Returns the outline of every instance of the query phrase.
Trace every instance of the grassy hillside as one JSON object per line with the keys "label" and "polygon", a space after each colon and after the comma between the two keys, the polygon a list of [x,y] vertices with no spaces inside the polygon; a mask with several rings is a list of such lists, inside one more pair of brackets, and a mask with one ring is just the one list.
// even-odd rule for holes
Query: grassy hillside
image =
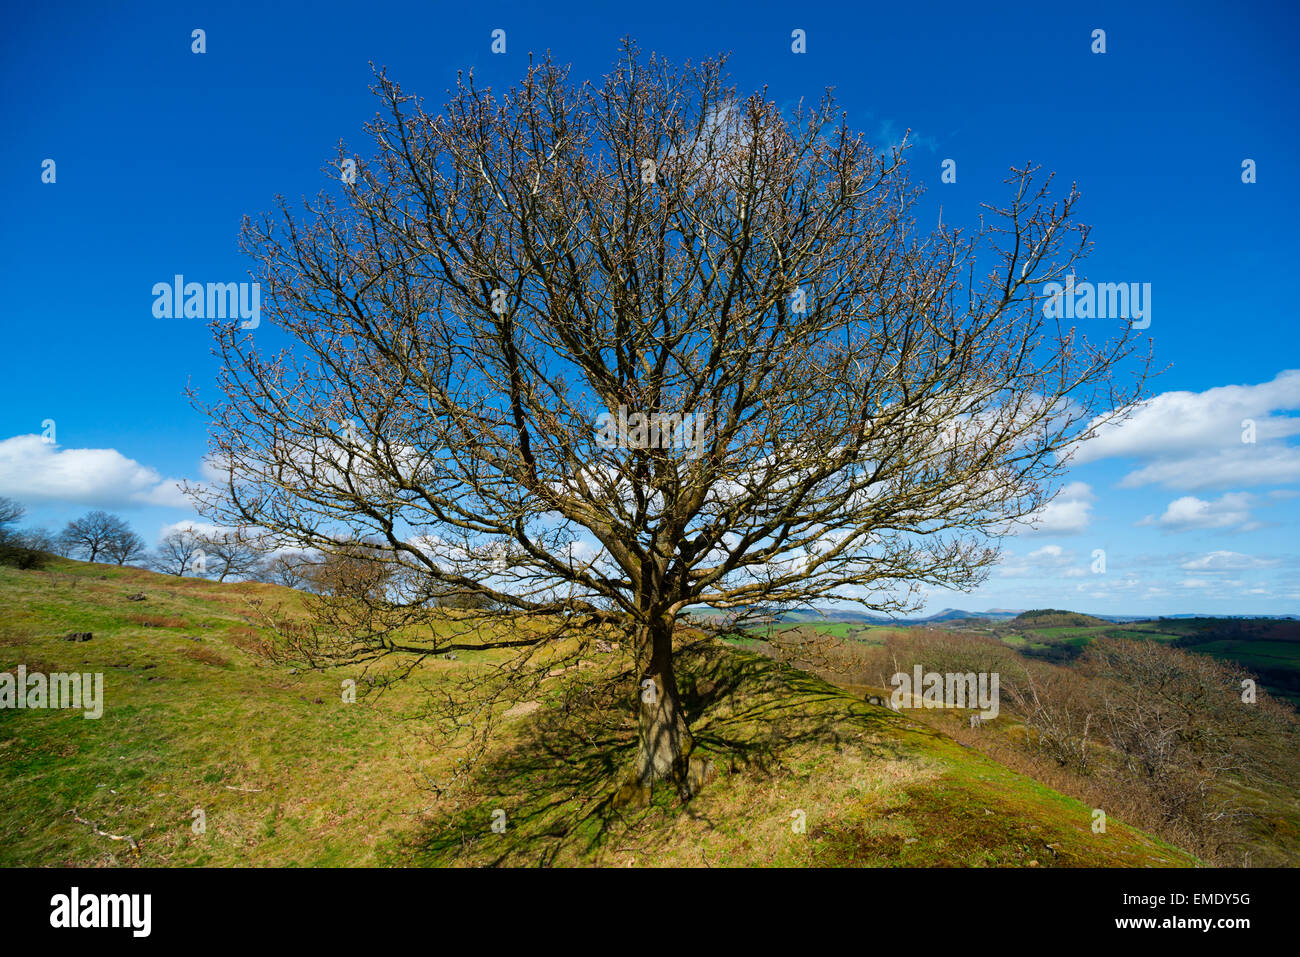
{"label": "grassy hillside", "polygon": [[[346,704],[340,682],[356,672],[295,674],[263,656],[265,638],[244,619],[249,597],[294,604],[296,593],[266,585],[227,585],[59,560],[42,572],[0,568],[0,670],[104,672],[106,705],[101,720],[86,720],[79,712],[0,710],[0,865],[479,865],[486,864],[938,866],[1174,866],[1195,863],[1188,855],[1110,818],[1104,835],[1091,832],[1092,810],[955,742],[952,738],[768,659],[688,634],[682,637],[681,680],[701,756],[711,759],[715,777],[686,808],[659,797],[647,807],[620,807],[612,799],[635,744],[630,663],[615,652],[550,678],[538,701],[517,703],[486,759],[458,778],[458,757],[419,715],[430,694],[459,694],[459,679],[491,667],[501,652],[463,652],[456,660],[428,659],[394,690]],[[96,831],[133,837],[139,852]],[[205,815],[206,832],[193,833],[196,807]],[[85,643],[63,639],[72,631],[94,633]]]}

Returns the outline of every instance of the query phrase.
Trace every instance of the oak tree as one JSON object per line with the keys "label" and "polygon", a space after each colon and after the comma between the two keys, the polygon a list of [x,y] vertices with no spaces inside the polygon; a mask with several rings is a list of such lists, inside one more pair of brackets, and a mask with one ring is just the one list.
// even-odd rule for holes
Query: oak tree
{"label": "oak tree", "polygon": [[223,525],[261,527],[282,546],[371,560],[386,569],[365,627],[335,628],[338,658],[444,650],[455,638],[410,642],[411,625],[471,595],[495,617],[514,615],[531,627],[484,633],[522,651],[596,627],[624,629],[634,661],[639,740],[633,774],[642,785],[664,779],[685,790],[692,742],[673,669],[674,630],[688,609],[716,608],[732,615],[839,599],[881,613],[915,608],[925,587],[967,589],[981,582],[998,556],[998,538],[1049,504],[1072,447],[1140,395],[1143,366],[1122,382],[1118,370],[1134,348],[1129,328],[1092,320],[1086,330],[1045,314],[1042,286],[1073,272],[1088,235],[1074,220],[1077,191],[1049,196],[1050,179],[1030,166],[1012,171],[1002,205],[987,205],[979,229],[920,225],[903,147],[875,149],[835,109],[831,96],[783,111],[762,92],[739,96],[719,59],[676,67],[627,43],[604,82],[575,85],[553,61],[531,64],[519,84],[500,96],[462,76],[443,109],[430,112],[381,70],[374,85],[381,112],[367,128],[376,151],[297,214],[286,205],[244,226],[243,242],[267,291],[265,308],[287,346],[271,353],[233,324],[215,323],[221,396],[207,404],[218,484],[192,491],[206,513]]}

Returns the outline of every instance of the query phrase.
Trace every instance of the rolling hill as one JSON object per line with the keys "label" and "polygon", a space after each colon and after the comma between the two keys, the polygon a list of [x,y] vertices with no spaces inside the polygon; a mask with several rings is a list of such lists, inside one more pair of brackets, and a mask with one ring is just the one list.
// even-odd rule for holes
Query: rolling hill
{"label": "rolling hill", "polygon": [[99,721],[65,710],[0,710],[1,864],[9,866],[450,865],[1187,866],[1190,855],[1112,819],[1104,834],[1093,833],[1091,809],[899,713],[875,706],[808,674],[684,630],[680,638],[680,677],[700,756],[711,760],[714,779],[685,807],[656,797],[646,808],[616,807],[612,798],[635,745],[636,730],[627,703],[635,692],[634,674],[618,653],[592,655],[585,666],[548,677],[538,700],[495,706],[503,729],[479,762],[467,766],[422,712],[431,695],[461,693],[463,679],[490,671],[500,653],[485,651],[399,663],[415,668],[411,678],[350,705],[339,692],[344,678],[365,678],[359,671],[299,673],[266,657],[267,637],[246,620],[249,599],[295,606],[297,593],[273,586],[163,577],[143,570],[59,560],[42,572],[0,568],[0,670],[102,672],[106,707]]}

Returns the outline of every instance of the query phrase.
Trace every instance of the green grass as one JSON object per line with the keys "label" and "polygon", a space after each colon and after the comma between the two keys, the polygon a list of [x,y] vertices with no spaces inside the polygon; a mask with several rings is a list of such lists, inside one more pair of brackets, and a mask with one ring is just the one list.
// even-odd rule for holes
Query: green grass
{"label": "green grass", "polygon": [[743,629],[761,639],[774,632],[796,630],[814,633],[819,635],[857,641],[867,645],[881,645],[890,634],[898,630],[897,626],[887,626],[848,622],[799,622],[775,624],[755,624],[747,626]]}
{"label": "green grass", "polygon": [[[459,694],[459,678],[486,672],[505,652],[462,652],[458,661],[427,659],[405,683],[352,705],[342,701],[341,680],[359,671],[295,674],[257,652],[263,636],[244,618],[249,597],[296,606],[297,593],[267,585],[227,585],[63,560],[40,572],[0,568],[0,669],[104,672],[106,704],[100,721],[61,711],[0,710],[1,865],[143,866],[573,864],[577,865],[1080,866],[1165,866],[1195,864],[1191,857],[1112,818],[1104,835],[1091,833],[1092,810],[955,742],[940,732],[755,654],[691,636],[679,656],[679,674],[700,757],[712,762],[714,777],[687,806],[658,792],[647,808],[620,807],[613,798],[635,749],[634,674],[621,654],[601,655],[591,666],[548,679],[537,710],[509,721],[482,762],[458,779],[456,752],[419,713],[431,694]],[[105,831],[135,837],[140,854],[72,819],[73,810]],[[63,641],[68,631],[93,631],[88,643]],[[206,832],[192,831],[196,807],[206,816]],[[497,809],[506,812],[503,834],[490,827]]]}

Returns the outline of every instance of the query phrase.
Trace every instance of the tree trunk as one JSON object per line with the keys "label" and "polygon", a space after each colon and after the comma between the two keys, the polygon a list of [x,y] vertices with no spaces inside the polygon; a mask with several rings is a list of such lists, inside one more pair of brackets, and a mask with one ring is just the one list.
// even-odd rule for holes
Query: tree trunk
{"label": "tree trunk", "polygon": [[639,745],[635,773],[636,780],[642,787],[650,787],[657,781],[665,781],[673,785],[683,798],[689,797],[688,769],[693,742],[682,709],[673,669],[672,650],[673,620],[661,616],[652,620],[642,633],[642,655],[648,654],[648,664],[642,672],[638,690],[639,710]]}

